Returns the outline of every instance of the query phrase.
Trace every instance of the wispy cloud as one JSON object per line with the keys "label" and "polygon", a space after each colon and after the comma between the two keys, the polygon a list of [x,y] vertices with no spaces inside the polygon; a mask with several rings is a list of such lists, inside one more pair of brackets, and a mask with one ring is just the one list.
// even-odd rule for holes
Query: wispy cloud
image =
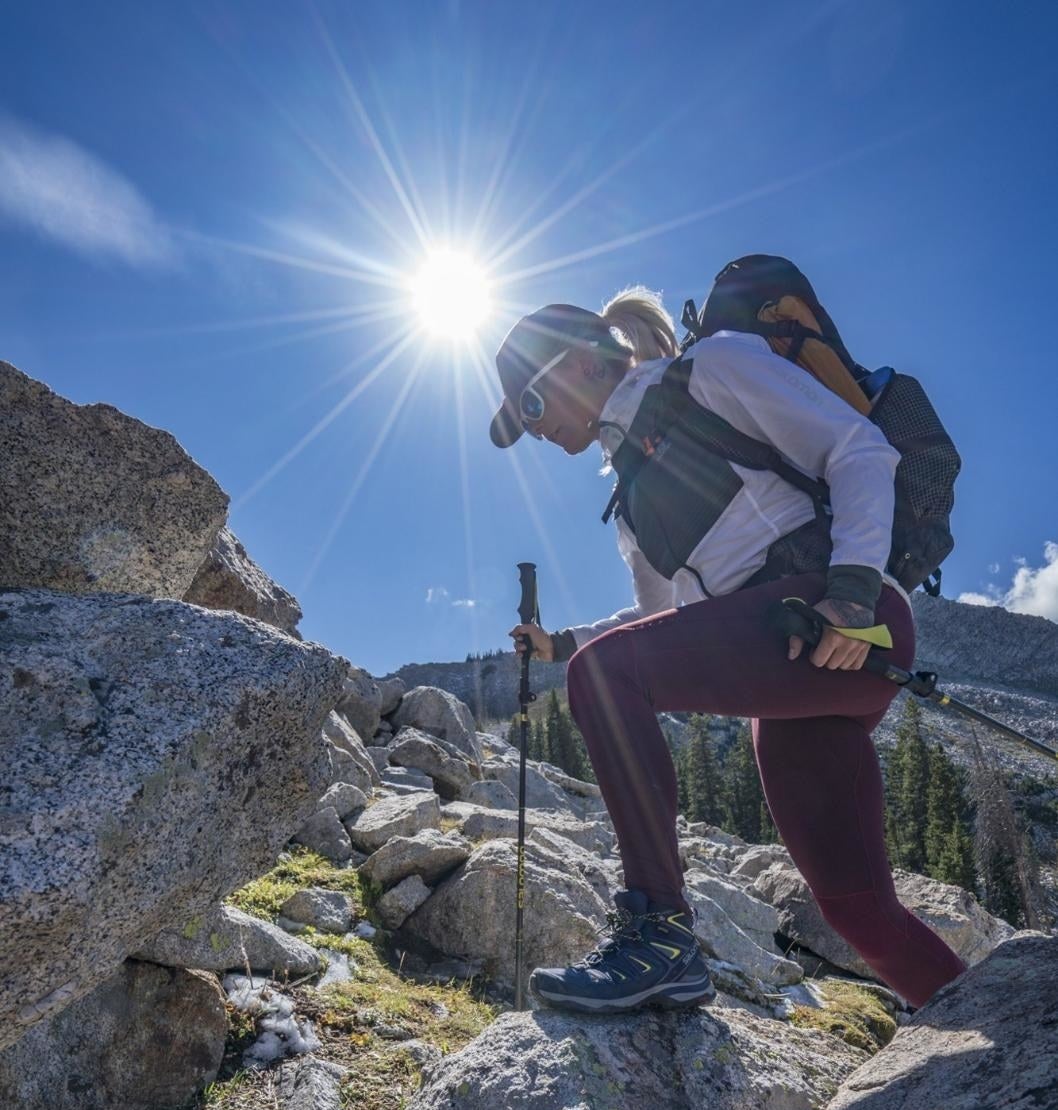
{"label": "wispy cloud", "polygon": [[447,604],[453,607],[466,608],[475,608],[478,604],[477,599],[467,598],[452,599],[447,587],[427,587],[425,599],[426,604]]}
{"label": "wispy cloud", "polygon": [[[1017,568],[1010,586],[1006,589],[990,585],[985,587],[987,593],[962,593],[957,600],[970,604],[999,605],[1013,612],[1037,615],[1058,622],[1058,542],[1047,541],[1044,548],[1044,565],[1032,568],[1025,557],[1019,556],[1012,559]],[[993,574],[998,572],[998,565],[993,564],[988,568]]]}
{"label": "wispy cloud", "polygon": [[156,266],[172,262],[176,256],[172,238],[136,187],[94,155],[61,135],[43,132],[9,116],[0,113],[0,217],[29,228],[44,237],[89,257],[115,257],[132,266]]}

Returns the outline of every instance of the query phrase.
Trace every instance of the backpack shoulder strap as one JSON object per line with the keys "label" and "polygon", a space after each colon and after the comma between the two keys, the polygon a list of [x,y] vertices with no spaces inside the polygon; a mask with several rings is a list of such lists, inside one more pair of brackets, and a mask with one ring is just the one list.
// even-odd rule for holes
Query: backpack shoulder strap
{"label": "backpack shoulder strap", "polygon": [[772,471],[811,496],[817,519],[826,519],[830,491],[824,480],[811,478],[785,462],[775,448],[740,431],[718,415],[697,402],[689,390],[689,380],[694,360],[683,353],[673,360],[664,372],[660,384],[648,388],[625,439],[614,454],[613,463],[619,478],[602,518],[606,522],[645,464],[650,461],[657,443],[677,424],[703,448],[728,461],[750,469]]}
{"label": "backpack shoulder strap", "polygon": [[680,422],[703,447],[733,463],[755,470],[770,470],[805,492],[812,498],[817,517],[825,516],[825,506],[829,506],[829,491],[825,481],[809,477],[784,461],[775,448],[738,430],[717,414],[698,403],[689,391],[689,380],[694,360],[684,354],[676,358],[664,372],[662,384],[666,407],[661,414],[665,424],[658,434],[664,434],[674,422]]}
{"label": "backpack shoulder strap", "polygon": [[640,470],[651,460],[655,446],[664,434],[664,429],[670,426],[673,419],[661,384],[654,384],[647,388],[624,438],[613,454],[611,462],[619,477],[602,517],[603,523],[607,523],[614,511],[636,479]]}

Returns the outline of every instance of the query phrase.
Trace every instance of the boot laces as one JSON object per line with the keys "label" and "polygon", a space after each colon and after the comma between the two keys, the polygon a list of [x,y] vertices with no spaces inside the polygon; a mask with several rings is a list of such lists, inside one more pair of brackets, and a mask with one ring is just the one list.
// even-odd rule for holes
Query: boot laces
{"label": "boot laces", "polygon": [[606,922],[596,935],[611,934],[583,958],[572,966],[589,967],[600,963],[608,956],[619,951],[623,944],[630,941],[642,940],[642,935],[639,925],[646,921],[664,921],[663,915],[657,912],[634,915],[629,910],[621,908],[614,911],[606,911]]}

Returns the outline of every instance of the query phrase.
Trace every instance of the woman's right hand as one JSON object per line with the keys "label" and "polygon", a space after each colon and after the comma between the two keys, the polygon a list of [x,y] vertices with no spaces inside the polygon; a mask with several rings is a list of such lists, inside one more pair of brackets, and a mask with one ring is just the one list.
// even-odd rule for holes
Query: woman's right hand
{"label": "woman's right hand", "polygon": [[508,632],[515,640],[514,650],[520,655],[524,653],[525,645],[522,637],[527,634],[530,636],[532,644],[532,656],[543,662],[553,662],[553,646],[550,634],[535,624],[518,624]]}

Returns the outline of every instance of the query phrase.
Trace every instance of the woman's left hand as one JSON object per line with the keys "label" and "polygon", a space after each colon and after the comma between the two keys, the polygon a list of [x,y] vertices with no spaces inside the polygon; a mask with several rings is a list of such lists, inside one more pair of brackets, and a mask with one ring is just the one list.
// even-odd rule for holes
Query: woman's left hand
{"label": "woman's left hand", "polygon": [[[861,668],[872,646],[869,642],[845,636],[833,628],[825,626],[821,638],[809,658],[815,666],[831,669],[857,670]],[[834,625],[851,628],[866,628],[875,625],[874,610],[849,601],[824,599],[812,607]],[[805,642],[799,636],[790,636],[788,658],[792,660],[798,658]]]}

